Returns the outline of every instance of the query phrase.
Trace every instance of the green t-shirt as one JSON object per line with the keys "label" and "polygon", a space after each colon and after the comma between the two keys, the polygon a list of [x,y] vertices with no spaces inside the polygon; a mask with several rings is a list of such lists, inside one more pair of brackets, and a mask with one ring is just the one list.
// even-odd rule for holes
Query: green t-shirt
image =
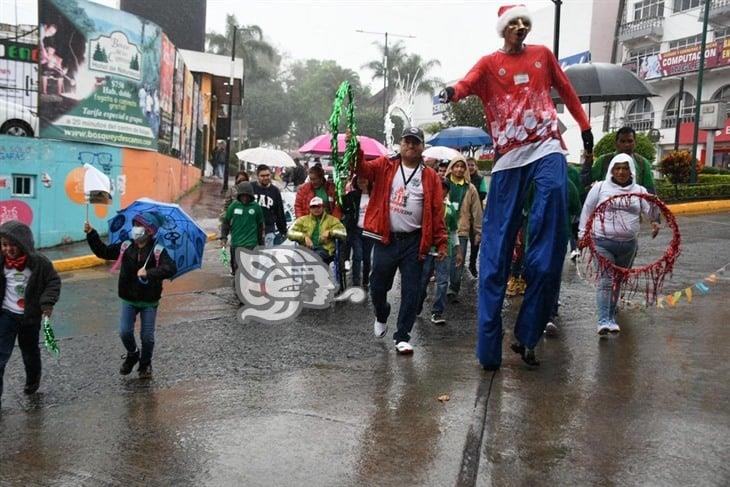
{"label": "green t-shirt", "polygon": [[455,210],[459,211],[461,209],[461,205],[469,187],[469,185],[466,180],[461,184],[457,183],[450,178],[449,179],[449,199],[453,206]]}
{"label": "green t-shirt", "polygon": [[[641,155],[634,153],[633,156],[635,162],[637,174],[637,183],[646,188],[650,193],[655,193],[655,185],[651,165],[649,161]],[[617,153],[606,154],[598,158],[594,163],[591,170],[591,177],[594,182],[605,180],[608,168],[612,159]]]}
{"label": "green t-shirt", "polygon": [[325,185],[323,185],[316,189],[315,190],[315,196],[320,197],[323,201],[325,210],[329,213],[331,214],[332,213],[329,202],[329,198]]}
{"label": "green t-shirt", "polygon": [[323,212],[323,215],[319,218],[314,218],[315,220],[315,224],[311,237],[313,247],[319,247],[320,233],[320,228],[324,214]]}
{"label": "green t-shirt", "polygon": [[261,226],[265,223],[262,209],[257,202],[252,202],[244,204],[236,199],[229,207],[226,213],[226,219],[229,223],[231,236],[231,245],[234,247],[244,247],[248,249],[252,249],[258,245]]}

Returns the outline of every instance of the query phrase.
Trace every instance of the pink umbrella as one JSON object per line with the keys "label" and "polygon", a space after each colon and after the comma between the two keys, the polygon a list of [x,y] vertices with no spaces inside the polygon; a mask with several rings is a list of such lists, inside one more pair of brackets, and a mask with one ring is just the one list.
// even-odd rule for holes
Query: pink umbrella
{"label": "pink umbrella", "polygon": [[[331,151],[330,141],[331,137],[328,133],[316,137],[302,145],[298,150],[302,154],[306,153],[310,154],[325,155],[329,155]],[[366,158],[370,159],[389,154],[388,149],[376,140],[365,136],[358,136],[358,140]],[[338,152],[343,155],[345,148],[345,134],[338,134]]]}

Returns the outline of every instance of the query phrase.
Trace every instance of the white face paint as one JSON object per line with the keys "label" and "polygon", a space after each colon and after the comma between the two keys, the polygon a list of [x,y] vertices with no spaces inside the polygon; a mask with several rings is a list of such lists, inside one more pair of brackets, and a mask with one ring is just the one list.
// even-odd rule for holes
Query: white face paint
{"label": "white face paint", "polygon": [[145,236],[145,231],[144,227],[140,226],[133,226],[131,232],[130,231],[130,236],[133,240],[138,241],[144,238]]}

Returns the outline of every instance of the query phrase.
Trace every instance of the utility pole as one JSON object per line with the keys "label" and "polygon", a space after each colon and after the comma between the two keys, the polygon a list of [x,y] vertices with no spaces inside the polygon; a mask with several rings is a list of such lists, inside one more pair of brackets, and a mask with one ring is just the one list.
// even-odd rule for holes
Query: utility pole
{"label": "utility pole", "polygon": [[[390,66],[389,60],[388,41],[389,36],[401,38],[407,38],[411,39],[416,37],[412,35],[398,34],[394,34],[387,32],[378,32],[359,30],[355,31],[359,33],[371,35],[384,35],[385,40],[384,47],[384,59],[383,66],[384,70],[383,77],[383,107],[382,109],[384,122],[387,113],[388,99],[388,78]],[[384,143],[386,138],[384,133]]]}
{"label": "utility pole", "polygon": [[696,155],[697,151],[699,131],[699,123],[701,108],[703,78],[705,65],[705,55],[710,6],[710,0],[704,0],[704,8],[702,37],[699,69],[697,83],[697,91],[694,118],[693,143],[692,148],[692,159],[690,177],[690,182],[694,184],[697,180],[697,174],[696,169],[697,163],[697,159]]}
{"label": "utility pole", "polygon": [[555,57],[559,59],[560,33],[560,26],[561,12],[562,0],[550,0],[555,4],[554,21],[554,39],[553,52]]}
{"label": "utility pole", "polygon": [[236,43],[237,33],[237,26],[233,25],[232,37],[231,72],[228,85],[228,127],[228,134],[226,148],[226,158],[224,168],[222,193],[224,193],[228,190],[229,166],[232,137],[232,120],[233,116],[232,111],[232,102],[234,86],[235,66]]}
{"label": "utility pole", "polygon": [[675,119],[675,136],[674,149],[676,152],[679,148],[680,131],[681,119],[682,105],[684,97],[684,88],[685,78],[681,76],[680,81],[677,102],[677,113]]}

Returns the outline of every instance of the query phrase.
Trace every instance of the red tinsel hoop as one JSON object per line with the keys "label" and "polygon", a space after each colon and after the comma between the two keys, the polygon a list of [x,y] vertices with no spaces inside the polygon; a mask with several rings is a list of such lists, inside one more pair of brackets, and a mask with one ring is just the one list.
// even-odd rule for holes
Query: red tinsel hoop
{"label": "red tinsel hoop", "polygon": [[[681,235],[674,215],[664,202],[654,195],[643,193],[627,193],[613,196],[600,203],[586,223],[585,232],[579,246],[589,249],[589,257],[586,264],[590,270],[592,261],[596,261],[595,277],[597,278],[605,272],[611,272],[613,289],[621,287],[622,295],[638,292],[641,281],[645,280],[645,292],[648,305],[653,303],[663,287],[665,278],[672,273],[674,265],[681,252]],[[626,268],[619,267],[597,252],[593,235],[593,228],[596,221],[605,224],[606,211],[613,205],[629,206],[632,197],[645,200],[659,209],[672,233],[672,238],[663,256],[654,263],[640,267]]]}

